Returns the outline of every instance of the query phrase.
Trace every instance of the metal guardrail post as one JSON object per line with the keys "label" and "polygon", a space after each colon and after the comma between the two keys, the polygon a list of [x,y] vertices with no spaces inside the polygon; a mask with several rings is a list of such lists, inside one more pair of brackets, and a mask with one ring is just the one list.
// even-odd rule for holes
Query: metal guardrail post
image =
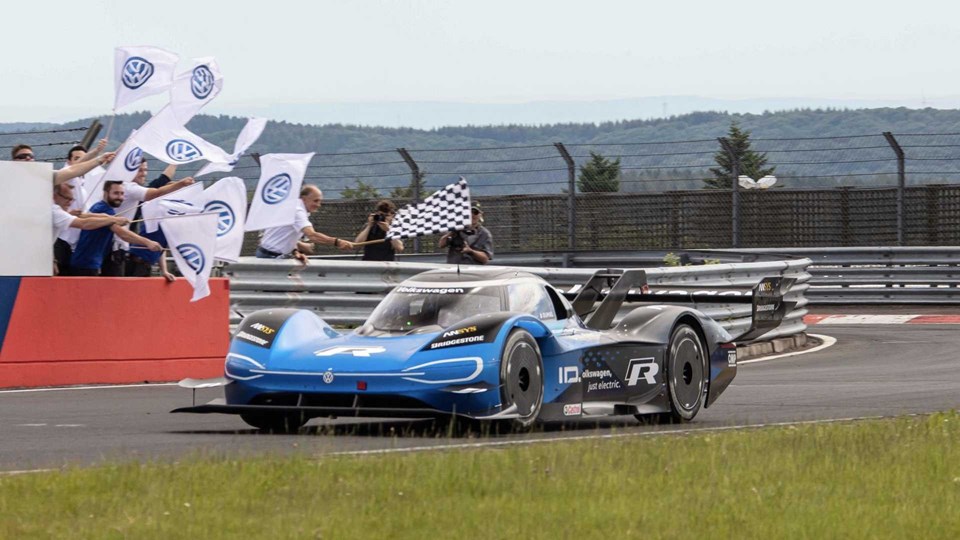
{"label": "metal guardrail post", "polygon": [[[420,170],[418,165],[409,153],[404,147],[396,149],[411,170],[412,178],[413,199],[412,203],[415,204],[420,202],[421,195],[420,190],[420,183],[424,175]],[[414,238],[414,252],[419,253],[421,248],[420,241],[420,236]]]}
{"label": "metal guardrail post", "polygon": [[575,203],[576,199],[575,168],[575,162],[561,141],[554,144],[566,163],[568,171],[568,250],[576,250],[576,231],[575,227],[576,221],[576,208]]}
{"label": "metal guardrail post", "polygon": [[717,139],[722,147],[728,154],[731,161],[732,183],[732,248],[740,248],[740,205],[739,182],[738,180],[740,167],[739,160],[732,146],[727,139],[722,137]]}
{"label": "metal guardrail post", "polygon": [[904,203],[905,181],[905,155],[900,145],[891,132],[883,132],[883,135],[893,150],[897,157],[898,171],[898,182],[896,198],[897,234],[897,244],[900,246],[904,245]]}

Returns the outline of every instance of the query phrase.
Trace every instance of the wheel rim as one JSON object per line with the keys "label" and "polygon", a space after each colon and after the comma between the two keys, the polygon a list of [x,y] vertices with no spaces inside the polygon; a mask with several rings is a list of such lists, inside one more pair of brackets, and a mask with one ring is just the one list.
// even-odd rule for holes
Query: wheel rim
{"label": "wheel rim", "polygon": [[671,346],[670,365],[669,375],[671,395],[675,405],[682,412],[688,414],[696,411],[699,407],[704,387],[703,356],[699,340],[691,330],[680,335]]}
{"label": "wheel rim", "polygon": [[521,418],[528,418],[534,416],[538,411],[542,397],[542,374],[538,354],[534,347],[525,342],[519,342],[506,354],[505,381],[505,397],[508,405],[516,405],[517,411]]}

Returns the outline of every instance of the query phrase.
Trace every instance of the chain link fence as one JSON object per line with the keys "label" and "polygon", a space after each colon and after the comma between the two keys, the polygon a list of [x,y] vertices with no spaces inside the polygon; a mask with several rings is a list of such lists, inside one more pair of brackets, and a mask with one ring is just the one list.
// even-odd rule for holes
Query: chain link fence
{"label": "chain link fence", "polygon": [[[620,139],[589,143],[546,142],[518,145],[457,146],[458,135],[451,135],[450,148],[403,148],[315,154],[304,181],[320,186],[326,197],[323,208],[312,217],[318,231],[353,240],[380,198],[390,198],[400,206],[423,198],[462,175],[469,180],[474,201],[482,206],[498,252],[526,251],[757,247],[919,245],[960,245],[960,133],[861,134],[831,137],[750,138],[751,150],[767,158],[765,168],[774,168],[777,182],[771,189],[745,189],[735,182],[727,189],[709,188],[727,139],[629,141],[629,131],[616,134]],[[64,129],[0,133],[0,152],[22,141],[32,145],[39,160],[62,161],[69,147],[84,138],[83,126]],[[580,175],[595,154],[620,164],[615,192],[583,192]],[[243,177],[252,190],[260,173],[256,156],[245,156],[231,175]],[[407,243],[407,251],[436,252],[436,237]],[[256,232],[248,235],[243,254],[253,254],[257,240]],[[200,164],[179,167],[178,178],[194,173]],[[730,156],[734,171],[746,169],[737,156]],[[213,181],[224,175],[211,175],[203,179]]]}

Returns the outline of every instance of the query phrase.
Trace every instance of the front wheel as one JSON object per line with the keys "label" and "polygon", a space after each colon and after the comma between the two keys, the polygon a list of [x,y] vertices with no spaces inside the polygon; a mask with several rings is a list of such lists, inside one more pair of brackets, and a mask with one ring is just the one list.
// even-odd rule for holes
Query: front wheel
{"label": "front wheel", "polygon": [[525,428],[533,425],[537,421],[543,400],[543,372],[541,355],[536,341],[526,330],[514,329],[508,337],[504,346],[501,358],[501,410],[505,411],[515,406],[518,417],[514,420],[515,424]]}

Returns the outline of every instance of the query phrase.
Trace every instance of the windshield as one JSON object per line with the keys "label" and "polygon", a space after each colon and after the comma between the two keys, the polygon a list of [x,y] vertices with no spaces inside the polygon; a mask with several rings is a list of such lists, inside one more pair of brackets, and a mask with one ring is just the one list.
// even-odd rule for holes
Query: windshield
{"label": "windshield", "polygon": [[470,316],[487,313],[503,311],[501,290],[499,286],[465,288],[451,287],[423,287],[401,286],[389,294],[377,307],[367,321],[374,329],[382,331],[401,331],[406,333],[421,329],[425,331],[438,330],[452,325]]}

